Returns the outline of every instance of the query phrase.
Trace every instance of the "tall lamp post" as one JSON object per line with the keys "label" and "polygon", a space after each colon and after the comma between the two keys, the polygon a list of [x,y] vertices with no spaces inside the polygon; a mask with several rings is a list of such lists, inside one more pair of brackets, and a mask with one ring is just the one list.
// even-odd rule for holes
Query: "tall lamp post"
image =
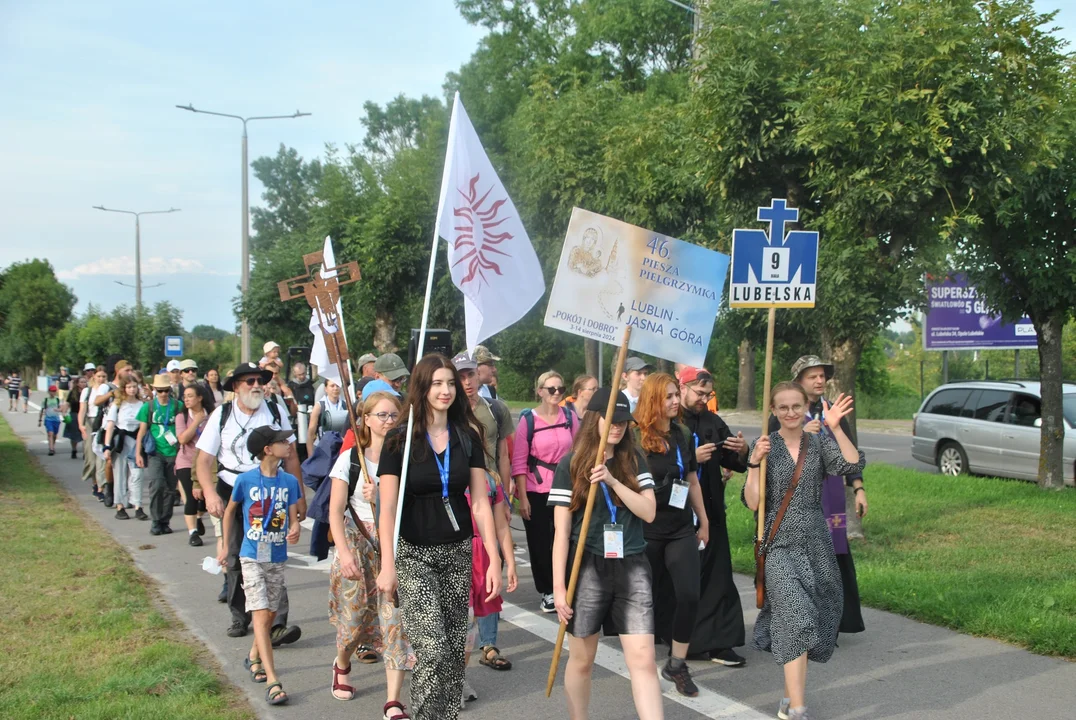
{"label": "tall lamp post", "polygon": [[136,310],[140,312],[142,305],[142,291],[140,245],[140,216],[151,214],[166,214],[180,211],[180,209],[172,208],[165,210],[141,211],[133,211],[107,208],[99,205],[92,208],[104,211],[133,215],[136,221],[135,226],[136,233],[135,242],[135,279],[136,301]]}
{"label": "tall lamp post", "polygon": [[[242,259],[241,276],[241,292],[245,302],[248,293],[250,268],[249,247],[249,207],[248,184],[248,144],[247,123],[256,120],[291,119],[312,115],[298,111],[289,115],[243,117],[238,115],[195,109],[192,104],[175,106],[179,109],[197,113],[237,119],[243,124],[241,157],[242,169],[242,229],[241,252]],[[250,334],[245,312],[241,322],[241,355],[244,362],[250,360]]]}

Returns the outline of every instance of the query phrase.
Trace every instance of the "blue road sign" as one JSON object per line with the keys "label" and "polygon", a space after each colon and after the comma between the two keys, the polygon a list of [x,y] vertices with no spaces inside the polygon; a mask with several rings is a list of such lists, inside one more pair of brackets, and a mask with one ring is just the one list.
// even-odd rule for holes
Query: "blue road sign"
{"label": "blue road sign", "polygon": [[819,234],[813,231],[793,230],[785,234],[784,225],[798,221],[798,209],[788,207],[785,199],[772,199],[770,207],[758,207],[757,220],[769,224],[769,232],[758,229],[734,229],[733,234],[730,291],[730,308],[809,308],[815,305]]}
{"label": "blue road sign", "polygon": [[182,336],[165,336],[164,351],[165,356],[171,358],[182,357],[184,350],[184,344]]}

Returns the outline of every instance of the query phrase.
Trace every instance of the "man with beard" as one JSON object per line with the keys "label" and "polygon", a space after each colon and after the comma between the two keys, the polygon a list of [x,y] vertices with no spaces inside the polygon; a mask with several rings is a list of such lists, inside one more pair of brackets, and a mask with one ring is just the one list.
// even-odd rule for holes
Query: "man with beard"
{"label": "man with beard", "polygon": [[[744,666],[746,660],[732,649],[745,644],[745,631],[739,593],[733,579],[724,500],[725,483],[722,472],[722,467],[738,472],[746,472],[748,446],[741,433],[734,436],[724,421],[706,407],[714,393],[712,375],[704,369],[684,366],[679,375],[684,424],[691,432],[699,469],[698,475],[710,528],[709,543],[701,553],[701,591],[696,623],[689,649],[690,655],[707,654],[712,662],[732,667]],[[659,615],[657,628],[662,630]]]}
{"label": "man with beard", "polygon": [[[224,498],[230,498],[237,475],[260,466],[259,460],[250,454],[247,447],[248,435],[258,427],[268,426],[274,430],[292,431],[291,423],[278,404],[268,401],[265,389],[274,374],[251,363],[241,363],[223,383],[223,390],[236,393],[234,399],[216,408],[210,416],[198,442],[197,475],[201,478],[211,478],[213,457],[217,459],[218,469],[216,488],[209,482],[201,483],[207,511],[215,517],[222,517],[225,507]],[[243,541],[243,518],[236,516],[229,525],[230,533],[225,539],[228,549],[228,563],[225,569],[228,589],[228,605],[232,615],[232,623],[227,633],[229,637],[244,637],[252,618],[246,611],[246,597],[241,583],[242,577],[239,556]],[[294,642],[301,637],[301,629],[297,626],[287,626],[288,596],[285,587],[270,636],[274,647]],[[284,462],[285,471],[299,479],[300,492],[303,488],[300,464],[294,448],[296,437],[291,434],[292,451]],[[298,517],[301,522],[306,516],[306,499],[301,496],[298,502]]]}

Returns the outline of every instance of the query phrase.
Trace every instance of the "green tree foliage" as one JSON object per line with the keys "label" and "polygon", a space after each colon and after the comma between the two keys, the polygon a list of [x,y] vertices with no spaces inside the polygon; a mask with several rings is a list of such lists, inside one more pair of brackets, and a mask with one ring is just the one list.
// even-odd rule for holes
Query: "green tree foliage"
{"label": "green tree foliage", "polygon": [[129,306],[121,306],[106,314],[91,303],[85,315],[70,320],[50,338],[48,355],[49,361],[48,369],[53,372],[61,364],[72,369],[80,368],[87,362],[102,364],[111,354],[119,355],[131,362],[133,366],[146,372],[156,372],[165,363],[164,350],[164,337],[172,335],[182,335],[181,312],[168,302],[160,302],[148,310],[145,306],[140,313]]}
{"label": "green tree foliage", "polygon": [[0,275],[0,367],[7,369],[30,367],[37,369],[47,362],[53,363],[47,352],[54,337],[70,318],[76,299],[71,290],[57,279],[50,263],[46,260],[35,259],[10,265]]}

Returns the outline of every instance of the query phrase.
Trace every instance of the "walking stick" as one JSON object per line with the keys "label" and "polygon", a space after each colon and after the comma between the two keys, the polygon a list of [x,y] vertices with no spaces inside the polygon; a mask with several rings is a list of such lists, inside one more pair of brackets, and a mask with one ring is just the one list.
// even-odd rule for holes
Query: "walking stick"
{"label": "walking stick", "polygon": [[[763,457],[760,462],[759,473],[759,499],[757,521],[757,537],[755,546],[756,560],[756,607],[762,608],[764,601],[765,584],[764,561],[762,552],[765,530],[766,504],[766,485],[767,457]],[[770,307],[768,315],[767,341],[765,362],[761,436],[769,436],[770,394],[772,375],[772,364],[775,328],[775,320],[776,308]]]}
{"label": "walking stick", "polygon": [[[569,606],[573,601],[582,560],[588,531],[596,496],[596,483],[589,486],[586,504],[567,589],[566,600]],[[612,418],[619,393],[617,388],[626,359],[631,331],[631,326],[625,328],[617,360],[616,369],[611,379],[614,389],[611,393],[604,418]],[[546,687],[546,698],[550,697],[557,675],[567,624],[562,621],[559,627]],[[595,466],[603,464],[609,431],[612,423],[607,421],[599,443]]]}

